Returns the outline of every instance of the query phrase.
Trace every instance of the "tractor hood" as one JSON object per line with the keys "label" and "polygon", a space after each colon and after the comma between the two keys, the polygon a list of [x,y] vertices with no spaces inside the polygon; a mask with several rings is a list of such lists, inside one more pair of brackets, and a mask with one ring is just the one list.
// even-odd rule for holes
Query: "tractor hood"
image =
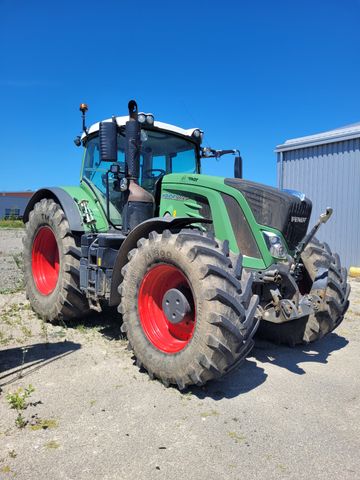
{"label": "tractor hood", "polygon": [[296,246],[306,234],[310,219],[312,208],[312,204],[310,200],[305,197],[299,198],[300,197],[282,191],[276,188],[267,186],[253,182],[240,179],[229,178],[225,180],[225,184],[241,192],[246,199],[258,224],[274,228],[282,233],[287,243],[290,250],[294,250]]}

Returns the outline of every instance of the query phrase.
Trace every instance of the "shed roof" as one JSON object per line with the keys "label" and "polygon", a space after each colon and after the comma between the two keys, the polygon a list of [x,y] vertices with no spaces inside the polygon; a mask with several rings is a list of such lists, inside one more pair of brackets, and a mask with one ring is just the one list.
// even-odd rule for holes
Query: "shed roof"
{"label": "shed roof", "polygon": [[329,143],[342,141],[360,137],[360,122],[348,125],[335,129],[323,132],[317,134],[286,140],[283,144],[276,146],[276,152],[292,150],[318,145],[321,145]]}
{"label": "shed roof", "polygon": [[33,194],[35,192],[31,191],[23,191],[19,192],[0,192],[0,197],[28,197],[30,198]]}

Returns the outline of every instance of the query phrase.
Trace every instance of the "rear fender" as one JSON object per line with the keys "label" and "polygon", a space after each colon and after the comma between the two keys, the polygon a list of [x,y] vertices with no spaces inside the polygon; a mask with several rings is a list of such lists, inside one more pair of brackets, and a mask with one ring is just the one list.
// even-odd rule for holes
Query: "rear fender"
{"label": "rear fender", "polygon": [[164,217],[153,218],[143,222],[133,229],[122,244],[120,248],[114,264],[112,277],[111,290],[109,302],[110,306],[114,306],[120,304],[120,296],[118,292],[118,287],[122,281],[121,271],[128,260],[128,253],[133,249],[137,247],[137,243],[140,238],[147,238],[150,232],[155,231],[160,234],[165,230],[177,231],[185,227],[198,223],[212,223],[212,220],[186,217],[176,217],[166,216]]}

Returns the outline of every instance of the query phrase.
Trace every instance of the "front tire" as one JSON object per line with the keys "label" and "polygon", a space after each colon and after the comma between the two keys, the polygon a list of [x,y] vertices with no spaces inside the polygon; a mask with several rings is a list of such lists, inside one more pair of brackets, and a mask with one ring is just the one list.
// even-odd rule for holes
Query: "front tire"
{"label": "front tire", "polygon": [[35,312],[45,320],[55,323],[84,315],[89,309],[87,300],[79,289],[79,270],[81,251],[77,246],[64,212],[60,206],[51,199],[43,199],[36,204],[29,215],[29,220],[26,224],[26,235],[24,239],[24,272],[27,296]]}
{"label": "front tire", "polygon": [[[196,231],[186,230],[174,234],[167,230],[160,234],[152,232],[147,239],[141,239],[138,243],[138,248],[130,251],[128,264],[122,269],[123,281],[119,289],[121,300],[119,311],[123,316],[122,330],[126,332],[130,345],[134,352],[138,366],[146,369],[151,378],[155,377],[159,379],[167,386],[174,384],[183,389],[192,384],[201,385],[210,380],[224,375],[236,364],[244,359],[253,346],[253,337],[258,325],[255,315],[258,297],[252,294],[252,276],[242,270],[240,255],[232,258],[227,246],[227,242],[221,243],[207,237]],[[186,295],[190,309],[181,322],[173,324],[166,316],[163,307],[164,295],[170,289],[179,289]]]}

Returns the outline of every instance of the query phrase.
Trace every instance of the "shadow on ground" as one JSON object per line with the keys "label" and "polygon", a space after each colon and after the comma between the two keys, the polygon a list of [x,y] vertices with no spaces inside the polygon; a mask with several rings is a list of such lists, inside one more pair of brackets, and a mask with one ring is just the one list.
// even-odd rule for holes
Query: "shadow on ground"
{"label": "shadow on ground", "polygon": [[247,358],[241,365],[219,380],[212,381],[202,387],[190,387],[187,391],[201,399],[209,397],[215,400],[220,400],[224,398],[233,398],[255,389],[260,385],[265,382],[267,375],[264,369],[251,359]]}
{"label": "shadow on ground", "polygon": [[299,365],[308,362],[326,364],[332,353],[343,348],[349,343],[347,339],[334,333],[331,333],[322,339],[309,345],[301,345],[293,348],[275,345],[270,342],[257,339],[253,350],[250,355],[241,366],[218,381],[213,381],[203,387],[193,387],[187,390],[199,398],[210,397],[215,400],[219,400],[223,398],[232,398],[250,391],[264,383],[268,376],[261,364],[269,363],[286,369],[295,374],[302,375],[307,372]]}
{"label": "shadow on ground", "polygon": [[101,313],[91,312],[82,318],[70,320],[66,322],[66,327],[73,328],[78,330],[85,329],[95,329],[107,339],[110,340],[120,340],[125,338],[120,329],[122,322],[122,316],[118,313],[116,308],[106,307]]}
{"label": "shadow on ground", "polygon": [[0,389],[3,386],[28,375],[50,363],[72,353],[81,348],[80,344],[68,341],[53,343],[41,343],[19,347],[5,349],[0,351]]}
{"label": "shadow on ground", "polygon": [[278,346],[263,340],[257,339],[256,343],[251,355],[258,361],[265,363],[269,363],[286,369],[295,374],[302,375],[307,372],[298,364],[309,363],[319,363],[326,364],[332,353],[345,347],[350,342],[346,339],[336,333],[332,333],[316,342],[306,345],[299,345],[295,347]]}

